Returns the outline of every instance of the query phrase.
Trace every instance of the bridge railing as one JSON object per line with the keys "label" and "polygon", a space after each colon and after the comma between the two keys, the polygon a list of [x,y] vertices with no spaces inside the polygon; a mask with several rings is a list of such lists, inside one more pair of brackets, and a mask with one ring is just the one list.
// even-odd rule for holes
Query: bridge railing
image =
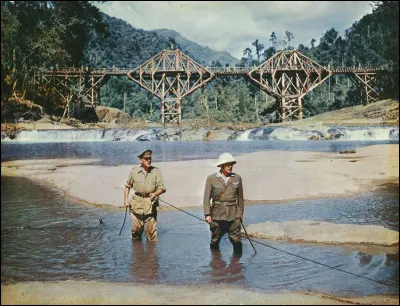
{"label": "bridge railing", "polygon": [[[134,68],[103,67],[94,68],[82,67],[52,68],[54,67],[47,69],[40,69],[39,73],[52,74],[83,74],[87,73],[102,74],[127,74],[128,72],[132,72]],[[375,72],[387,70],[389,68],[386,66],[361,66],[363,67],[355,66],[351,67],[347,66],[335,66],[329,67],[323,67],[335,73],[352,73]],[[207,66],[203,68],[210,72],[217,74],[246,74],[251,71],[257,67],[207,67]],[[274,70],[301,70],[304,69],[300,67],[285,66],[280,67],[275,67]],[[141,70],[142,72],[150,74],[155,72],[154,69],[147,69],[149,68]],[[155,70],[158,72],[176,72],[176,70]],[[199,71],[194,70],[189,72],[193,73]]]}
{"label": "bridge railing", "polygon": [[39,72],[46,73],[53,73],[64,74],[62,73],[71,74],[93,73],[97,74],[118,73],[128,73],[128,72],[133,70],[133,68],[129,68],[105,67],[92,68],[84,67],[78,67],[56,68],[52,68],[54,67],[47,69],[40,69]]}
{"label": "bridge railing", "polygon": [[336,66],[328,67],[329,70],[335,73],[351,73],[374,72],[383,71],[388,69],[388,67],[383,65],[381,66]]}
{"label": "bridge railing", "polygon": [[253,69],[255,69],[252,67],[204,67],[211,72],[225,74],[244,74],[249,72]]}

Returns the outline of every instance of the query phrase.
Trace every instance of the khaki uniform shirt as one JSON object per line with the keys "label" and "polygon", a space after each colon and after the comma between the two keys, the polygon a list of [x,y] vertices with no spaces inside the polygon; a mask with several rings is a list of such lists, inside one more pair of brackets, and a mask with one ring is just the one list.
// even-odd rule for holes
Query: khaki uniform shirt
{"label": "khaki uniform shirt", "polygon": [[219,173],[213,174],[207,177],[204,193],[203,204],[204,215],[211,215],[213,220],[227,221],[231,221],[237,218],[243,218],[244,204],[242,179],[238,174],[232,173],[227,183],[220,177],[218,177]]}
{"label": "khaki uniform shirt", "polygon": [[[143,194],[147,194],[152,193],[159,189],[166,191],[166,188],[163,181],[160,169],[151,165],[147,173],[140,165],[134,167],[131,171],[127,180],[125,186],[129,188],[133,188],[134,192],[130,201],[131,209],[134,213],[142,215],[151,214],[154,208],[149,197],[144,198],[135,194],[137,192]],[[155,203],[154,202],[155,206],[159,203]]]}

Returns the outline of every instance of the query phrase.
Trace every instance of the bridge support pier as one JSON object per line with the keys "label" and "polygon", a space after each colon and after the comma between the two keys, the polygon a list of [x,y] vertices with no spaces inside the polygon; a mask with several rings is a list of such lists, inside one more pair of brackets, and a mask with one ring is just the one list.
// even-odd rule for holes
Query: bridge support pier
{"label": "bridge support pier", "polygon": [[285,122],[286,120],[286,104],[285,97],[282,97],[281,100],[281,118],[282,122]]}
{"label": "bridge support pier", "polygon": [[181,123],[181,102],[179,98],[167,98],[162,100],[161,111],[161,117],[162,123],[163,125],[171,123],[172,124],[176,124],[180,125]]}
{"label": "bridge support pier", "polygon": [[379,100],[379,91],[377,86],[377,82],[376,73],[364,72],[356,72],[358,73],[354,73],[354,77],[350,78],[356,85],[356,86],[360,88],[361,92],[361,98],[364,105],[366,105],[370,103],[375,102]]}
{"label": "bridge support pier", "polygon": [[301,120],[303,116],[303,109],[301,97],[300,96],[296,99],[298,100],[298,104],[297,102],[299,109],[299,115],[298,119]]}
{"label": "bridge support pier", "polygon": [[278,98],[278,102],[280,106],[280,118],[282,122],[284,122],[288,120],[301,120],[303,116],[302,95],[298,96],[287,100],[285,96]]}
{"label": "bridge support pier", "polygon": [[82,84],[84,85],[80,87],[80,95],[86,96],[86,97],[90,102],[90,103],[93,108],[97,106],[96,105],[100,104],[100,92],[102,84],[108,79],[107,75],[103,74],[104,75],[98,75],[92,74],[88,77],[90,78],[90,82],[89,86],[85,86],[85,84]]}

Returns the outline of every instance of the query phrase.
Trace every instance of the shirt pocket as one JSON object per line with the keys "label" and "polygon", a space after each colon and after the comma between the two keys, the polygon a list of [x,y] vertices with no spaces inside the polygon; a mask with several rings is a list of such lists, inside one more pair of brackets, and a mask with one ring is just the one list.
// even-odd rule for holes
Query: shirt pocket
{"label": "shirt pocket", "polygon": [[237,190],[237,189],[239,186],[239,182],[232,182],[230,185],[232,189]]}
{"label": "shirt pocket", "polygon": [[154,192],[155,190],[156,184],[156,180],[155,176],[148,176],[145,181],[145,185],[143,186],[147,193],[148,192]]}
{"label": "shirt pocket", "polygon": [[212,186],[212,195],[213,197],[220,196],[218,195],[222,192],[222,188],[219,186]]}

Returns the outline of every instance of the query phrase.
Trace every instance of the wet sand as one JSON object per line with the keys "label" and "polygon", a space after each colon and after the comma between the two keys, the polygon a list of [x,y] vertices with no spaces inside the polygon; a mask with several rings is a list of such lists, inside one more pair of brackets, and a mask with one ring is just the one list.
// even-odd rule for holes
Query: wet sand
{"label": "wet sand", "polygon": [[[237,163],[233,170],[242,176],[244,188],[244,196],[246,203],[265,203],[314,198],[349,196],[390,186],[399,187],[399,144],[386,144],[358,148],[355,153],[340,154],[340,153],[284,151],[267,151],[244,154],[236,157]],[[1,163],[1,174],[7,176],[22,176],[39,181],[44,184],[53,186],[64,191],[67,196],[94,205],[117,207],[123,208],[123,196],[124,184],[133,165],[123,165],[112,167],[89,165],[96,160],[77,159],[73,160],[59,159],[50,160],[25,160],[5,162]],[[205,182],[207,176],[217,171],[216,160],[195,160],[153,163],[153,165],[161,169],[167,190],[161,199],[177,207],[201,207]],[[161,202],[161,209],[173,209],[166,204]]]}
{"label": "wet sand", "polygon": [[263,293],[232,286],[218,285],[218,290],[215,290],[215,286],[208,285],[184,286],[150,285],[119,283],[108,283],[73,281],[63,282],[31,282],[1,286],[1,305],[13,304],[34,305],[46,304],[59,305],[90,305],[147,304],[160,305],[164,304],[175,305],[212,305],[237,304],[288,305],[361,305],[399,305],[399,296],[386,296],[344,297],[308,292],[295,292]]}

